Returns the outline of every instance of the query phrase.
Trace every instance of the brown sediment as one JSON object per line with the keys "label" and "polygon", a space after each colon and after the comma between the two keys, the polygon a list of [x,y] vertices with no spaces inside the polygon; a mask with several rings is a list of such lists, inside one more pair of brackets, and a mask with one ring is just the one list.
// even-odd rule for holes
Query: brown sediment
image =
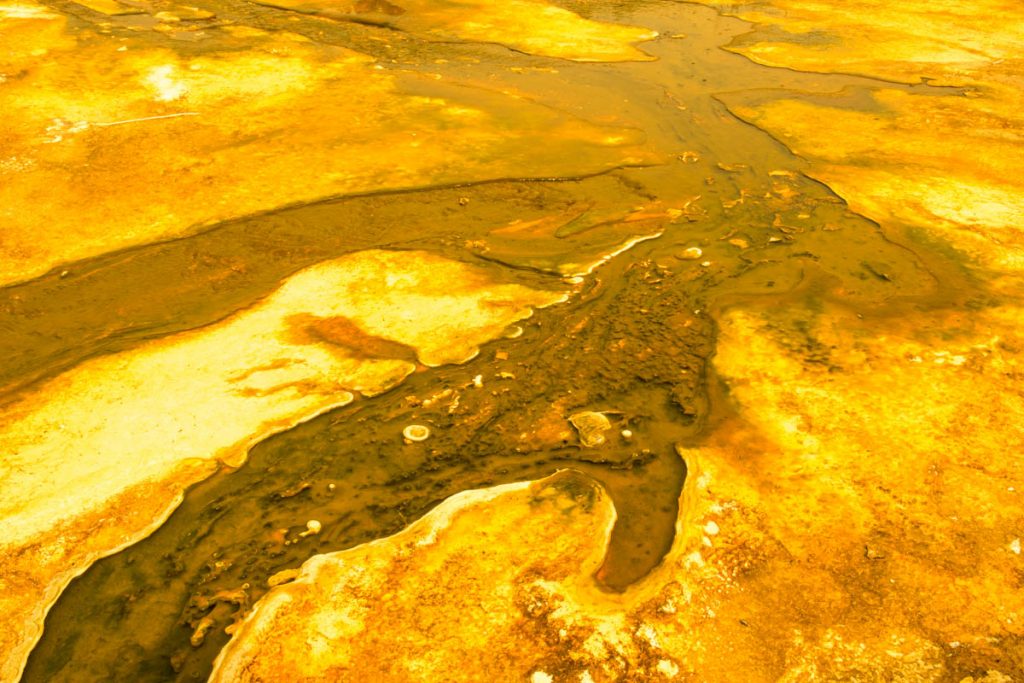
{"label": "brown sediment", "polygon": [[[657,681],[667,671],[718,681],[735,680],[737,670],[748,680],[852,680],[866,671],[876,678],[933,681],[960,680],[973,674],[1002,682],[1020,673],[1012,618],[1021,610],[1013,569],[1018,563],[1012,532],[1022,522],[1016,498],[1021,483],[1014,450],[1000,450],[1002,443],[1022,443],[1019,397],[1006,390],[1007,374],[1019,372],[1019,360],[1008,347],[975,344],[979,334],[998,328],[1013,346],[1017,335],[1009,332],[1020,311],[995,311],[976,321],[941,310],[892,322],[880,337],[875,323],[828,305],[822,310],[770,307],[727,315],[715,360],[736,411],[705,444],[679,448],[689,467],[674,549],[654,574],[617,601],[571,586],[546,584],[545,592],[532,593],[531,609],[505,615],[521,628],[541,628],[529,645],[507,653],[504,627],[486,622],[453,643],[430,637],[432,675],[472,681],[478,670],[465,649],[487,648],[495,666],[572,678],[587,672],[596,681],[628,676]],[[224,672],[251,666],[241,680],[267,680],[275,666],[306,651],[303,636],[292,641],[269,630],[270,625],[315,619],[327,600],[255,612],[239,643],[224,653]],[[384,658],[371,637],[358,656],[341,646],[307,654],[308,672],[385,667],[396,680],[412,679],[406,668],[421,660],[414,647]],[[422,588],[425,599],[430,583],[410,580],[424,573],[402,565],[380,573],[370,568],[360,591],[332,599],[329,614],[342,614],[358,605],[385,606],[397,580]],[[515,594],[524,585],[510,562],[477,559],[471,575],[494,595]],[[487,539],[460,538],[477,552],[500,553],[506,547],[528,547],[541,536],[525,530]],[[393,553],[404,544],[401,536],[362,550],[317,558],[308,570],[369,552]],[[418,637],[419,629],[380,620],[382,642]],[[444,629],[447,602],[422,599],[423,613]],[[317,584],[320,589],[350,585],[338,577]],[[269,602],[280,606],[280,596],[317,589],[295,586]],[[496,503],[487,514],[500,519],[507,509]],[[807,343],[795,345],[804,321]],[[968,425],[950,416],[976,416]],[[817,361],[824,348],[828,365]]]}
{"label": "brown sediment", "polygon": [[388,358],[416,362],[417,358],[416,349],[412,346],[378,336],[369,334],[345,316],[318,317],[308,314],[298,314],[290,317],[287,322],[291,329],[289,336],[304,343],[315,341],[325,342],[338,347],[346,354],[359,359],[377,359]]}
{"label": "brown sediment", "polygon": [[[544,476],[565,465],[583,470],[607,487],[620,512],[597,580],[621,591],[657,567],[673,542],[683,468],[674,451],[675,442],[695,442],[711,418],[706,387],[713,336],[707,309],[716,300],[762,299],[777,288],[797,302],[809,295],[863,306],[884,305],[894,281],[838,275],[864,272],[861,263],[829,248],[853,228],[909,292],[928,292],[933,280],[908,258],[910,252],[888,242],[871,224],[847,215],[819,187],[794,176],[770,181],[781,197],[800,187],[809,205],[837,213],[833,230],[798,229],[790,243],[774,246],[773,260],[725,258],[734,245],[706,243],[712,267],[675,257],[701,230],[722,237],[718,223],[700,215],[683,231],[669,224],[664,237],[635,246],[630,260],[616,259],[601,268],[573,303],[533,316],[517,339],[491,346],[471,364],[411,377],[404,391],[319,419],[258,446],[242,470],[212,479],[194,490],[179,513],[145,542],[103,563],[69,588],[48,621],[47,634],[32,659],[25,680],[62,680],[86,669],[96,676],[154,680],[205,675],[235,616],[230,604],[210,611],[204,596],[248,584],[247,595],[255,601],[271,575],[295,566],[312,552],[342,548],[395,531],[458,490]],[[581,409],[609,411],[615,426],[604,449],[579,449],[567,418]],[[731,212],[771,222],[776,210],[791,203],[793,199],[749,200]],[[795,258],[815,264],[815,274],[788,285],[774,280]],[[412,422],[431,426],[431,437],[421,444],[401,445],[401,429]],[[284,546],[310,518],[325,524],[317,537]],[[112,618],[120,634],[149,633],[129,646],[107,631],[88,633]],[[188,642],[199,622],[212,614],[217,623],[197,649]],[[99,638],[133,656],[107,654]],[[83,624],[71,617],[84,611],[96,615]],[[278,492],[296,490],[301,494],[282,498]],[[225,535],[238,540],[225,548]]]}
{"label": "brown sediment", "polygon": [[[497,224],[540,217],[587,202],[590,194],[624,190],[614,177],[527,182],[506,181],[408,192],[387,192],[335,200],[227,222],[195,236],[130,249],[68,265],[65,270],[0,290],[0,308],[6,316],[0,350],[7,360],[0,369],[0,384],[7,399],[33,382],[58,373],[90,357],[130,349],[150,339],[214,323],[269,294],[283,278],[314,263],[382,244],[429,244],[456,258],[461,256],[444,239],[455,216],[466,240],[485,235]],[[567,243],[538,233],[530,244],[539,259],[544,250],[592,250],[633,234],[619,225],[603,230],[598,240],[587,236]],[[545,286],[540,278],[520,277],[522,284]],[[460,206],[459,198],[472,195],[473,202]],[[402,225],[401,236],[389,233],[394,225]],[[635,194],[628,198],[639,203],[644,198]],[[259,258],[270,251],[274,258]]]}
{"label": "brown sediment", "polygon": [[[268,299],[214,326],[161,338],[133,350],[89,361],[23,395],[4,415],[0,436],[5,456],[0,542],[5,549],[4,576],[23,590],[4,594],[6,619],[21,628],[5,631],[4,675],[16,676],[20,661],[39,635],[38,617],[70,579],[98,558],[150,533],[175,505],[185,487],[208,475],[216,462],[239,466],[254,443],[354,399],[354,394],[376,395],[398,384],[417,367],[403,358],[350,355],[334,342],[316,338],[295,339],[293,321],[298,314],[327,319],[343,314],[368,326],[367,338],[390,334],[395,340],[387,348],[415,349],[417,357],[442,362],[451,357],[462,360],[480,344],[531,313],[531,307],[559,302],[564,294],[493,282],[479,269],[424,253],[367,251],[320,263],[288,279]],[[144,485],[178,492],[171,498],[133,496],[137,509],[127,510],[125,497]],[[431,279],[437,276],[447,283],[443,293]],[[430,339],[420,335],[425,326],[436,335]]]}
{"label": "brown sediment", "polygon": [[[450,662],[476,661],[473,675],[494,680],[512,680],[528,677],[539,659],[557,658],[560,648],[559,638],[541,638],[558,630],[552,626],[555,607],[544,600],[551,592],[580,590],[579,577],[590,575],[599,561],[616,511],[601,489],[582,475],[567,470],[531,484],[515,484],[459,494],[386,543],[369,543],[347,552],[318,557],[306,565],[297,579],[279,588],[260,607],[262,619],[246,621],[240,630],[241,636],[227,651],[211,681],[272,680],[284,668],[306,679],[345,678],[368,680],[387,678],[404,681],[410,674],[406,661],[418,661],[414,675],[430,680],[448,678]],[[508,567],[511,581],[500,592],[478,579],[474,569],[500,557],[500,565]],[[279,650],[274,646],[276,632],[288,630],[297,634],[309,647]],[[437,657],[437,642],[454,643],[444,659]],[[382,656],[398,642],[402,643],[399,658]],[[342,601],[347,607],[343,615],[324,607]],[[373,597],[383,589],[393,597],[386,605]],[[350,596],[368,596],[366,604],[350,604]],[[501,647],[479,634],[500,635]],[[517,651],[530,653],[527,657],[511,656]],[[437,610],[440,602],[453,611]]]}
{"label": "brown sediment", "polygon": [[[197,487],[177,514],[153,536],[74,583],[48,620],[47,634],[27,668],[26,680],[69,680],[87,669],[91,675],[151,680],[205,676],[234,613],[226,607],[212,613],[218,624],[197,650],[188,641],[195,625],[211,612],[193,605],[205,595],[248,584],[247,594],[254,600],[264,593],[268,576],[297,564],[317,550],[342,548],[397,530],[457,491],[504,482],[539,478],[565,466],[583,470],[607,487],[621,511],[600,576],[606,585],[620,590],[655,567],[671,544],[684,467],[672,449],[673,440],[695,432],[704,416],[699,387],[708,346],[707,319],[684,316],[667,325],[656,314],[644,328],[647,339],[632,336],[629,316],[654,293],[665,311],[693,308],[683,290],[651,281],[656,268],[629,268],[626,290],[591,292],[579,311],[541,311],[525,324],[522,337],[488,346],[483,356],[463,366],[410,377],[402,390],[318,419],[256,447],[241,470],[213,478]],[[581,451],[571,432],[568,415],[587,405],[615,410],[616,430],[605,447]],[[91,630],[111,618],[119,623],[118,634],[150,633],[130,648],[136,655],[107,656],[101,637],[123,653],[123,635],[112,639]],[[276,532],[304,525],[311,518],[324,524],[322,533],[290,547],[282,544],[298,532]],[[431,437],[419,444],[402,444],[401,429],[412,422],[431,426]],[[643,358],[642,349],[631,349],[630,340],[674,350],[671,358]],[[565,359],[584,353],[590,361],[568,368]],[[68,617],[83,610],[98,614],[86,623]],[[129,583],[135,585],[129,605],[121,598]],[[628,442],[617,433],[628,426],[636,433]],[[604,318],[620,321],[608,328],[596,324]],[[299,489],[301,494],[282,498],[277,493]],[[223,546],[226,529],[235,542]],[[622,374],[623,361],[633,366]]]}
{"label": "brown sediment", "polygon": [[[489,648],[495,666],[608,680],[627,674],[656,681],[665,671],[688,672],[705,680],[733,681],[739,669],[748,680],[850,680],[865,670],[882,679],[959,680],[979,671],[1003,682],[1020,671],[1012,625],[1021,605],[1014,589],[1014,530],[1022,523],[1015,493],[1021,485],[1015,450],[999,450],[1004,443],[1022,444],[1020,399],[1006,390],[1007,374],[1020,372],[1011,329],[1020,312],[998,310],[978,321],[939,311],[891,321],[883,337],[876,332],[877,322],[831,306],[816,310],[790,305],[727,315],[716,363],[736,411],[706,443],[679,449],[689,468],[674,548],[652,575],[617,601],[572,585],[533,595],[533,610],[506,615],[521,628],[542,628],[529,647],[506,653],[507,634],[492,623],[482,625],[454,642],[430,638],[434,675],[472,681],[477,672],[464,648]],[[270,671],[306,646],[266,629],[277,620],[257,611],[243,640],[226,655],[229,668],[245,661],[256,671]],[[384,657],[371,638],[359,657],[338,646],[306,659],[311,667],[388,667],[398,681],[418,658],[415,648]],[[400,566],[380,575],[370,569],[365,590],[331,600],[333,615],[351,609],[351,603],[386,606],[396,579],[427,590],[431,583],[412,580],[423,573]],[[471,577],[497,595],[518,591],[521,581],[508,561],[474,560]],[[499,553],[505,548],[531,547],[541,536],[524,532],[465,542],[478,552]],[[281,618],[307,621],[326,607],[319,601],[276,612]],[[383,621],[381,643],[417,636],[419,628]],[[447,624],[448,602],[423,599],[423,610],[435,624]],[[977,345],[978,336],[995,328],[1007,335],[1008,346]],[[373,545],[384,554],[402,545],[400,537]],[[321,589],[346,585],[341,579],[319,583]],[[500,519],[505,509],[496,503],[487,514]],[[976,416],[967,425],[951,416]],[[361,557],[361,549],[337,558]]]}

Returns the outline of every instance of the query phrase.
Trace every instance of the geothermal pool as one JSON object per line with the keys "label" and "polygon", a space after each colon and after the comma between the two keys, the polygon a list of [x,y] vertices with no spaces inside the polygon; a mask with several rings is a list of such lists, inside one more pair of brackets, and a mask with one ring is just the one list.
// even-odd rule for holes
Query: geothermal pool
{"label": "geothermal pool", "polygon": [[0,0],[0,533],[0,681],[63,681],[986,681],[1024,681],[1024,464],[1024,307],[1024,9],[1010,2],[877,2],[602,0],[278,0]]}

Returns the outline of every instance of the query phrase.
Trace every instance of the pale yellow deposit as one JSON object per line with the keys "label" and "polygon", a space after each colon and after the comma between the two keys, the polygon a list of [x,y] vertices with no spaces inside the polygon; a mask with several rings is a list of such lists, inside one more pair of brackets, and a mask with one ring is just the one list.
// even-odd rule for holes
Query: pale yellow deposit
{"label": "pale yellow deposit", "polygon": [[333,16],[345,16],[362,13],[359,6],[374,5],[379,14],[388,15],[388,21],[404,30],[420,32],[440,38],[451,38],[471,42],[493,43],[531,54],[585,62],[648,61],[654,59],[636,47],[635,43],[652,40],[658,33],[646,28],[588,20],[573,12],[541,0],[506,0],[500,3],[484,0],[400,0],[396,2],[354,3],[350,0],[262,0],[264,4]]}
{"label": "pale yellow deposit", "polygon": [[854,0],[850,2],[831,0],[715,0],[714,5],[757,26],[774,26],[782,30],[778,40],[769,40],[757,35],[736,50],[764,64],[817,72],[862,74],[887,80],[916,83],[926,79],[942,85],[971,83],[974,78],[988,79],[1022,60],[1021,45],[1024,40],[1024,20],[1019,3],[1012,0],[980,0],[966,4],[955,0],[909,0],[896,6],[883,0]]}
{"label": "pale yellow deposit", "polygon": [[133,350],[88,361],[40,386],[5,411],[0,426],[0,486],[5,493],[0,505],[0,603],[3,615],[0,679],[11,680],[40,631],[40,617],[70,579],[96,559],[148,534],[178,504],[185,486],[210,473],[218,461],[239,465],[251,444],[353,399],[354,394],[374,395],[393,386],[417,368],[417,361],[430,365],[465,361],[476,353],[478,344],[500,336],[509,325],[530,315],[533,307],[562,301],[565,294],[494,282],[484,270],[422,252],[366,251],[316,265],[292,277],[263,302],[216,325],[156,340]]}
{"label": "pale yellow deposit", "polygon": [[1024,118],[1009,119],[990,109],[984,99],[910,94],[886,89],[873,95],[885,115],[823,106],[792,100],[778,100],[756,107],[734,106],[735,113],[776,135],[797,153],[816,162],[812,171],[860,213],[887,224],[928,227],[983,264],[994,269],[1020,272],[1024,267],[1024,239],[1019,227],[1024,216],[1024,144],[1020,131],[1024,129]]}
{"label": "pale yellow deposit", "polygon": [[[757,34],[733,49],[759,63],[807,71],[861,74],[888,81],[917,83],[923,80],[937,87],[908,92],[887,88],[883,82],[871,96],[882,111],[859,111],[839,102],[832,106],[779,95],[754,105],[735,105],[734,112],[774,135],[789,148],[812,161],[811,174],[827,184],[860,213],[884,224],[900,224],[940,231],[941,237],[990,268],[1020,272],[1024,267],[1020,227],[1024,221],[1024,13],[1019,3],[991,0],[967,4],[950,0],[893,4],[875,1],[806,3],[793,0],[772,0],[756,3],[726,3],[726,9],[748,20],[782,29],[781,38],[770,40]],[[825,43],[808,36],[813,32],[831,36]]]}
{"label": "pale yellow deposit", "polygon": [[307,562],[297,580],[272,590],[251,614],[219,659],[210,682],[280,681],[283,671],[289,680],[389,680],[397,681],[486,680],[527,680],[542,658],[557,659],[562,643],[553,626],[549,596],[593,590],[586,578],[599,567],[615,513],[607,495],[589,479],[568,470],[532,484],[514,484],[458,494],[396,536],[346,551],[318,556]]}
{"label": "pale yellow deposit", "polygon": [[[674,548],[655,573],[620,596],[600,593],[592,577],[606,533],[607,503],[587,511],[568,500],[527,512],[527,489],[506,488],[459,495],[398,536],[309,561],[297,582],[276,589],[262,600],[222,655],[215,681],[337,680],[446,681],[520,680],[541,671],[559,681],[694,680],[714,682],[895,681],[936,682],[949,681],[949,650],[956,651],[958,669],[1012,647],[1024,634],[1024,594],[1019,589],[1024,483],[1018,455],[1024,448],[1024,401],[1014,387],[1023,367],[1020,309],[996,310],[974,322],[962,318],[890,320],[891,333],[880,335],[849,311],[797,309],[792,320],[812,320],[811,340],[829,345],[837,371],[813,366],[782,344],[794,334],[770,311],[731,314],[724,320],[716,367],[729,388],[736,413],[704,447],[679,450],[689,469]],[[1015,680],[993,668],[987,682]],[[943,322],[949,332],[919,333]]]}
{"label": "pale yellow deposit", "polygon": [[69,27],[67,19],[30,0],[0,3],[0,28],[5,40],[0,58],[0,106],[6,123],[0,130],[0,221],[5,227],[0,249],[0,284],[31,278],[69,261],[196,231],[219,221],[342,194],[508,177],[580,175],[653,159],[640,132],[609,123],[596,124],[516,96],[436,80],[429,75],[394,72],[367,55],[284,32],[270,33],[247,27],[210,28],[215,47],[196,55],[154,46],[154,40],[122,38]]}

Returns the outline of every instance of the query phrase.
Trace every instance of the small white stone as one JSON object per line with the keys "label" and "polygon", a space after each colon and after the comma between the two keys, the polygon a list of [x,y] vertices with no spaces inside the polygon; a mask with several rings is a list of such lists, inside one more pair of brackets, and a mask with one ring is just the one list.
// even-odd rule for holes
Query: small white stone
{"label": "small white stone", "polygon": [[1021,542],[1020,538],[1015,538],[1009,545],[1010,550],[1015,554],[1020,555],[1021,553]]}
{"label": "small white stone", "polygon": [[702,248],[696,247],[689,247],[683,251],[680,255],[681,258],[688,260],[696,260],[700,258],[703,254]]}
{"label": "small white stone", "polygon": [[704,526],[704,532],[711,536],[715,535],[719,533],[720,529],[715,521],[712,520],[707,522]]}
{"label": "small white stone", "polygon": [[299,537],[304,538],[313,535],[319,534],[322,529],[322,523],[316,520],[309,520],[306,524],[306,531],[299,534]]}
{"label": "small white stone", "polygon": [[670,679],[675,678],[679,672],[679,667],[673,662],[666,659],[661,659],[656,666],[658,672]]}
{"label": "small white stone", "polygon": [[[407,440],[414,442],[420,442],[426,440],[430,435],[430,429],[423,425],[413,424],[404,428],[403,435]],[[423,405],[427,405],[425,401]]]}
{"label": "small white stone", "polygon": [[632,438],[633,434],[632,430],[626,429],[621,430],[621,435],[623,439],[628,440]]}
{"label": "small white stone", "polygon": [[653,648],[660,648],[660,646],[656,631],[649,624],[642,624],[637,628],[636,635],[642,638]]}
{"label": "small white stone", "polygon": [[472,381],[474,387],[479,388],[483,388],[483,378],[481,374],[477,374]]}
{"label": "small white stone", "polygon": [[535,671],[531,676],[531,683],[553,683],[553,677],[549,674],[545,672],[541,671]]}

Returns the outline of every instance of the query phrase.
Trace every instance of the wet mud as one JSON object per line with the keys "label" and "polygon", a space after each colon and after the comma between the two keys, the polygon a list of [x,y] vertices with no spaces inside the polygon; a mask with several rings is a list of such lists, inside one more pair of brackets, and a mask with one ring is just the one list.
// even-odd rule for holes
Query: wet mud
{"label": "wet mud", "polygon": [[[621,591],[650,573],[672,545],[685,469],[675,446],[696,443],[730,408],[709,367],[715,346],[714,314],[739,303],[761,302],[784,309],[788,301],[840,303],[869,318],[961,304],[975,296],[974,283],[949,254],[925,250],[911,234],[888,232],[853,212],[826,187],[804,175],[805,163],[769,136],[730,114],[730,105],[775,88],[869,107],[870,80],[763,68],[718,48],[745,26],[704,8],[672,3],[616,3],[591,13],[688,36],[641,46],[660,61],[639,64],[585,65],[517,54],[495,46],[419,41],[361,18],[359,7],[393,16],[390,3],[354,3],[354,20],[290,19],[267,7],[227,2],[217,4],[218,14],[270,29],[282,28],[379,52],[384,48],[369,37],[386,29],[390,52],[415,71],[437,56],[452,59],[445,72],[467,81],[501,80],[554,107],[630,117],[665,158],[659,166],[617,169],[587,178],[517,179],[334,199],[224,223],[190,237],[139,247],[67,266],[41,278],[0,291],[0,309],[5,315],[0,384],[9,395],[94,355],[127,349],[148,339],[207,325],[257,301],[285,277],[312,263],[363,248],[417,248],[488,266],[534,287],[564,286],[567,264],[579,253],[606,254],[626,237],[658,233],[585,275],[569,302],[541,311],[464,365],[422,369],[389,393],[360,400],[257,444],[242,467],[223,470],[190,490],[171,518],[146,540],[97,563],[71,584],[47,616],[44,636],[31,656],[22,681],[203,681],[237,621],[279,576],[315,554],[337,550],[395,533],[457,491],[546,476],[564,467],[579,470],[606,487],[619,515],[598,581],[607,591]],[[373,357],[405,357],[410,351],[365,335],[343,321],[295,321],[304,330]],[[603,445],[583,447],[568,418],[579,411],[603,411],[612,426]],[[828,350],[788,334],[787,343],[809,363],[829,364]],[[412,423],[427,426],[431,436],[420,443],[403,440],[402,429]],[[487,77],[495,62],[537,72],[507,71]],[[108,30],[126,30],[124,17],[111,21]]]}

